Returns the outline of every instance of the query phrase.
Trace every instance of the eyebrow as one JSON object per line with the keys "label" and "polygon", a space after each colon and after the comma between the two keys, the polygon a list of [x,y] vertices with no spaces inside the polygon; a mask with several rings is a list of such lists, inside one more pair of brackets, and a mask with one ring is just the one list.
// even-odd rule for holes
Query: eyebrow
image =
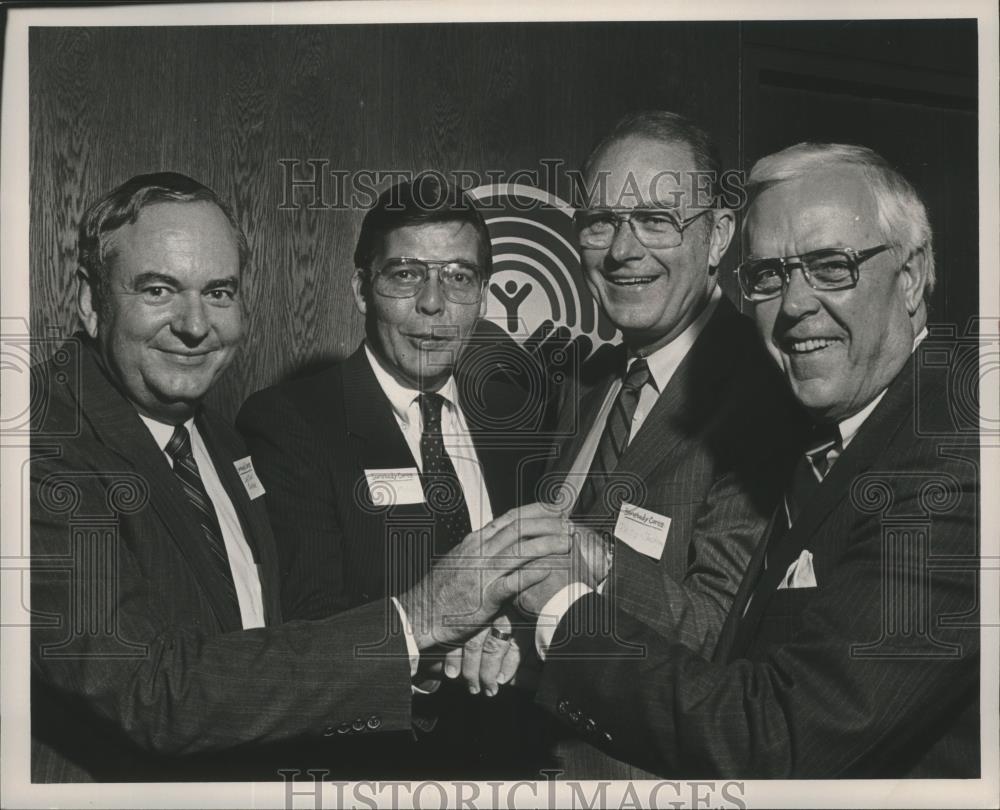
{"label": "eyebrow", "polygon": [[[166,274],[151,272],[143,272],[134,277],[132,281],[132,289],[137,290],[144,286],[151,284],[157,284],[168,285],[179,289],[183,286],[177,278]],[[239,280],[233,276],[228,276],[217,279],[212,279],[205,284],[203,289],[215,289],[225,287],[236,291],[239,287]]]}

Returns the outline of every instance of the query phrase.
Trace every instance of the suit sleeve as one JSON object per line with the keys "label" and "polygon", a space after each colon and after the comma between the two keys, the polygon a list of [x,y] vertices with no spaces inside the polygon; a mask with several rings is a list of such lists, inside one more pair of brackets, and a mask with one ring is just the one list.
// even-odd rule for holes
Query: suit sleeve
{"label": "suit sleeve", "polygon": [[254,395],[247,400],[237,418],[237,425],[250,449],[256,471],[266,491],[264,496],[276,541],[280,568],[282,611],[286,619],[312,619],[330,616],[346,609],[351,602],[343,577],[343,528],[335,499],[329,459],[323,458],[316,432],[303,417],[298,407],[279,389],[272,388]]}
{"label": "suit sleeve", "polygon": [[[152,543],[171,543],[170,535],[148,536],[152,521],[122,522],[116,531],[69,515],[101,515],[114,498],[128,495],[111,493],[108,480],[115,475],[94,468],[82,443],[63,446],[62,455],[33,459],[31,474],[32,614],[32,667],[36,677],[68,701],[99,716],[145,750],[172,755],[228,749],[244,743],[276,742],[301,737],[324,737],[349,732],[360,718],[365,731],[410,729],[409,660],[400,629],[387,624],[384,604],[366,605],[330,619],[218,634],[212,621],[172,621],[179,608],[153,596],[137,552]],[[143,538],[128,534],[137,526],[146,526]],[[160,569],[161,576],[178,576],[177,569]],[[365,654],[379,643],[381,656]]]}
{"label": "suit sleeve", "polygon": [[[595,594],[581,599],[562,620],[544,670],[539,699],[553,714],[580,729],[610,754],[666,776],[718,778],[813,778],[834,776],[878,762],[898,763],[918,740],[929,739],[978,694],[979,638],[976,593],[976,484],[969,464],[946,464],[942,487],[935,491],[906,481],[943,468],[940,459],[926,456],[907,470],[892,471],[900,492],[893,503],[893,516],[924,515],[938,498],[929,530],[931,563],[908,551],[885,556],[882,518],[855,510],[849,530],[851,541],[824,584],[798,611],[789,603],[788,619],[799,627],[784,643],[764,644],[748,659],[713,664],[685,647],[676,635],[663,636],[628,615],[618,614],[611,634],[599,626],[607,606]],[[925,634],[905,632],[883,613],[884,600],[894,584],[918,581],[917,602],[929,618]],[[794,601],[802,595],[791,590],[772,597]]]}

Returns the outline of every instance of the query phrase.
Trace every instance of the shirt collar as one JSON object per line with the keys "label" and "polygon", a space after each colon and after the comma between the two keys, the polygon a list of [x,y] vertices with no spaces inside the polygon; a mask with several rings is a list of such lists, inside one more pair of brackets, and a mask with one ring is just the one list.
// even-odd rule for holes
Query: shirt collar
{"label": "shirt collar", "polygon": [[[138,414],[152,435],[160,449],[165,452],[166,447],[172,436],[176,428],[176,426],[160,422],[142,414]],[[194,419],[193,417],[183,423],[190,435],[194,427]]]}
{"label": "shirt collar", "polygon": [[[674,373],[703,330],[707,322],[715,311],[722,296],[721,288],[716,286],[711,295],[708,303],[696,319],[679,335],[675,339],[646,356],[651,378],[658,392],[662,393]],[[629,357],[630,363],[636,356],[630,352]]]}
{"label": "shirt collar", "polygon": [[[371,350],[366,339],[363,345],[368,360],[378,383],[388,399],[391,407],[398,420],[405,424],[409,423],[409,409],[422,392],[419,390],[402,384],[382,366],[379,360]],[[450,375],[447,380],[436,393],[442,396],[448,405],[453,406],[456,400],[456,387],[454,376]]]}
{"label": "shirt collar", "polygon": [[[888,389],[884,389],[878,396],[859,412],[839,422],[838,427],[842,447],[846,448],[853,439],[862,425],[879,403]],[[920,343],[927,337],[928,331],[925,327],[915,338],[912,346],[911,353],[915,352]]]}

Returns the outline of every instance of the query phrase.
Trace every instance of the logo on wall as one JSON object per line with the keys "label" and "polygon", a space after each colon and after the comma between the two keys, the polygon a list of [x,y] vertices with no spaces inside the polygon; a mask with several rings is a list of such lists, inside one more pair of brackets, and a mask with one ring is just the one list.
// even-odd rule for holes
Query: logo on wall
{"label": "logo on wall", "polygon": [[601,313],[584,280],[578,252],[574,246],[573,207],[557,196],[531,186],[501,183],[476,187],[467,193],[479,204],[490,231],[493,254],[493,271],[488,289],[486,319],[522,344],[547,321],[568,328],[572,339],[585,334],[592,342],[594,351],[606,343],[617,342],[618,331]]}

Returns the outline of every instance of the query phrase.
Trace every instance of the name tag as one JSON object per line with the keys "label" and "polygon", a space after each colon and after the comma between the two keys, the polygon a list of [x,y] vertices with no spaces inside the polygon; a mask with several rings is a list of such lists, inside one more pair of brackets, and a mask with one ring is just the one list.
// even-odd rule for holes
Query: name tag
{"label": "name tag", "polygon": [[265,490],[258,478],[254,470],[251,457],[249,456],[234,462],[235,468],[243,483],[249,498],[252,500],[265,494]]}
{"label": "name tag", "polygon": [[657,560],[661,558],[671,522],[670,518],[628,503],[623,502],[615,529],[615,536],[638,552]]}
{"label": "name tag", "polygon": [[417,504],[425,502],[418,471],[415,467],[407,468],[372,470],[365,470],[370,496],[375,506],[388,506],[404,504]]}

